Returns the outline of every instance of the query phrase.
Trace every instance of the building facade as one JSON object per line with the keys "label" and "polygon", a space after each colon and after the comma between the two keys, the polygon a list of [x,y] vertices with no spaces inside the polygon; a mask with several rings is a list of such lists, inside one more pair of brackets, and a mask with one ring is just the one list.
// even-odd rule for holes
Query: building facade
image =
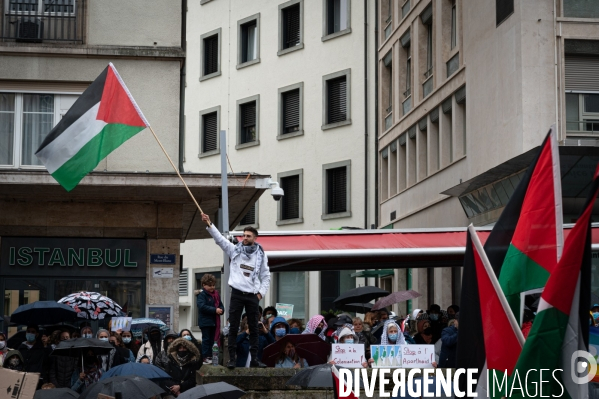
{"label": "building facade", "polygon": [[[379,79],[378,196],[379,227],[399,228],[465,226],[470,223],[480,226],[491,225],[496,221],[533,155],[552,125],[556,125],[559,140],[565,223],[574,221],[581,198],[596,164],[597,125],[592,121],[599,95],[595,76],[599,66],[599,22],[599,3],[581,0],[557,0],[553,2],[514,0],[478,1],[458,0],[381,0],[378,16],[381,25],[378,63]],[[433,302],[446,306],[459,300],[459,269],[441,268],[396,274],[399,289],[408,285],[424,295],[412,305],[425,308]]]}
{"label": "building facade", "polygon": [[[265,0],[224,2],[215,0],[190,3],[187,16],[187,52],[185,117],[186,125],[184,165],[186,171],[196,172],[220,170],[220,152],[227,150],[230,171],[237,174],[228,181],[242,180],[255,171],[270,175],[279,182],[286,194],[279,202],[269,195],[264,195],[246,215],[237,228],[252,224],[261,231],[338,229],[344,227],[368,228],[374,223],[375,195],[374,151],[375,141],[375,3],[370,1],[346,0],[298,0],[274,2]],[[332,301],[339,293],[356,286],[356,277],[350,272],[311,272],[273,272],[270,290],[263,302],[269,305],[279,302],[294,304],[293,316],[305,319],[332,307]],[[199,280],[204,273],[211,272],[219,278],[223,262],[222,253],[210,239],[182,244],[187,278],[181,280],[181,312],[187,312],[187,325],[198,331],[194,290],[200,289]],[[227,132],[226,146],[219,142],[218,133],[221,129]]]}

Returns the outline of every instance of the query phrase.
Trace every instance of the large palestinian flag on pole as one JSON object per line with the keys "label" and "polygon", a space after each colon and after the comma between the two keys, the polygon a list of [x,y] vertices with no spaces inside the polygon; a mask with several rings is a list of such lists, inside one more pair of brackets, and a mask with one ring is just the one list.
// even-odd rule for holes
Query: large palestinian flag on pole
{"label": "large palestinian flag on pole", "polygon": [[107,67],[79,98],[61,120],[46,137],[35,154],[46,167],[48,171],[67,191],[71,190],[108,155],[126,141],[150,125],[149,124],[112,63]]}
{"label": "large palestinian flag on pole", "polygon": [[[537,394],[547,397],[561,397],[571,399],[579,399],[588,397],[588,379],[582,384],[574,382],[572,378],[573,367],[572,356],[577,350],[587,350],[582,335],[582,328],[587,329],[587,317],[581,319],[579,313],[579,293],[581,289],[581,280],[590,279],[591,247],[591,216],[595,200],[599,192],[599,166],[594,175],[593,184],[582,213],[575,225],[566,238],[563,255],[548,280],[541,297],[534,322],[516,366],[519,377],[519,382],[513,374],[509,387],[522,386],[523,389],[514,389],[505,393],[511,398],[520,398],[536,396]],[[540,373],[540,369],[551,370],[551,374],[545,370],[545,379]]]}

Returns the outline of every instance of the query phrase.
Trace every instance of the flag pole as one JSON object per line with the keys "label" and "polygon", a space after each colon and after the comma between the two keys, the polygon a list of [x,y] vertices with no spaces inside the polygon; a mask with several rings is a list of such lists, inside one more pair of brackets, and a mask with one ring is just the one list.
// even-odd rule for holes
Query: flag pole
{"label": "flag pole", "polygon": [[180,173],[174,164],[172,160],[165,149],[157,136],[150,125],[148,125],[148,127],[152,133],[157,142],[169,161],[175,171],[183,184],[187,190],[193,201],[199,210],[202,214],[204,213],[200,206],[193,195],[189,188],[182,177]]}

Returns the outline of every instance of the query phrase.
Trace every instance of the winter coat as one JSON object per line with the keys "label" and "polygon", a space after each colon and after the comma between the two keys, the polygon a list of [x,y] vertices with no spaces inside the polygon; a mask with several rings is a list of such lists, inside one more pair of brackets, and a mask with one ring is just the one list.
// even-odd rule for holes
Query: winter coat
{"label": "winter coat", "polygon": [[358,342],[364,344],[365,350],[365,355],[367,359],[370,358],[370,346],[372,345],[376,345],[378,341],[370,331],[369,331],[364,330],[358,333],[354,333],[356,334],[358,338]]}
{"label": "winter coat", "polygon": [[[250,350],[249,333],[248,335],[245,331],[237,335],[236,356],[236,367],[245,367]],[[275,342],[275,339],[271,333],[264,334],[260,333],[259,336],[259,343],[257,355],[258,359],[256,360],[261,361],[264,348],[270,344]]]}
{"label": "winter coat", "polygon": [[[294,368],[295,364],[295,362],[290,358],[286,356],[284,360],[282,361],[280,360],[276,362],[275,367],[276,368]],[[300,368],[305,368],[309,367],[308,362],[304,359],[300,359]]]}
{"label": "winter coat", "polygon": [[66,356],[50,356],[50,360],[49,381],[57,387],[55,388],[72,388],[71,379],[77,364],[77,358]]}
{"label": "winter coat", "polygon": [[[196,386],[196,371],[202,366],[202,358],[199,351],[193,343],[182,338],[179,338],[172,342],[168,349],[168,362],[166,365],[165,371],[171,376],[171,380],[165,380],[163,387],[168,393],[168,387],[179,384],[181,393],[187,390]],[[191,353],[185,362],[181,362],[177,357],[178,347],[183,346]]]}
{"label": "winter coat", "polygon": [[159,356],[161,345],[162,347],[161,342],[156,345],[158,349],[156,355],[150,341],[148,341],[143,345],[141,346],[139,350],[136,358],[136,362],[140,362],[140,361],[143,356],[147,356],[149,358],[150,362],[150,363],[155,365],[158,354]]}
{"label": "winter coat", "polygon": [[[216,310],[214,298],[203,289],[197,296],[198,320],[198,325],[200,328],[207,327],[216,327],[216,317],[221,317],[216,314]],[[224,315],[224,308],[221,300],[218,308],[222,310]]]}
{"label": "winter coat", "polygon": [[34,345],[30,349],[24,342],[17,348],[23,357],[24,361],[24,370],[22,371],[44,374],[44,365],[46,364],[48,355],[48,350],[44,347],[40,341],[36,341]]}
{"label": "winter coat", "polygon": [[458,329],[453,326],[450,326],[442,330],[442,334],[441,341],[442,341],[441,352],[439,358],[439,367],[446,368],[456,368],[456,354],[458,334]]}

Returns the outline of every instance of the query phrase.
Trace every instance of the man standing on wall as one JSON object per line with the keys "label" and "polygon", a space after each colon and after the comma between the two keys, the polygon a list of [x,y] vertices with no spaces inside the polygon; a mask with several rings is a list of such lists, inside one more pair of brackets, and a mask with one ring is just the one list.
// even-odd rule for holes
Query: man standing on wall
{"label": "man standing on wall", "polygon": [[227,364],[227,368],[236,368],[236,342],[242,313],[245,307],[250,333],[250,341],[251,367],[266,367],[257,358],[259,339],[258,321],[259,317],[259,302],[269,289],[270,281],[270,274],[267,257],[261,245],[256,242],[258,231],[252,227],[244,227],[243,240],[235,245],[228,241],[211,222],[208,215],[202,213],[202,220],[208,225],[207,230],[214,239],[216,244],[230,257],[230,271],[228,284],[231,288],[231,298],[229,306],[229,317],[230,327],[228,339],[229,360]]}

